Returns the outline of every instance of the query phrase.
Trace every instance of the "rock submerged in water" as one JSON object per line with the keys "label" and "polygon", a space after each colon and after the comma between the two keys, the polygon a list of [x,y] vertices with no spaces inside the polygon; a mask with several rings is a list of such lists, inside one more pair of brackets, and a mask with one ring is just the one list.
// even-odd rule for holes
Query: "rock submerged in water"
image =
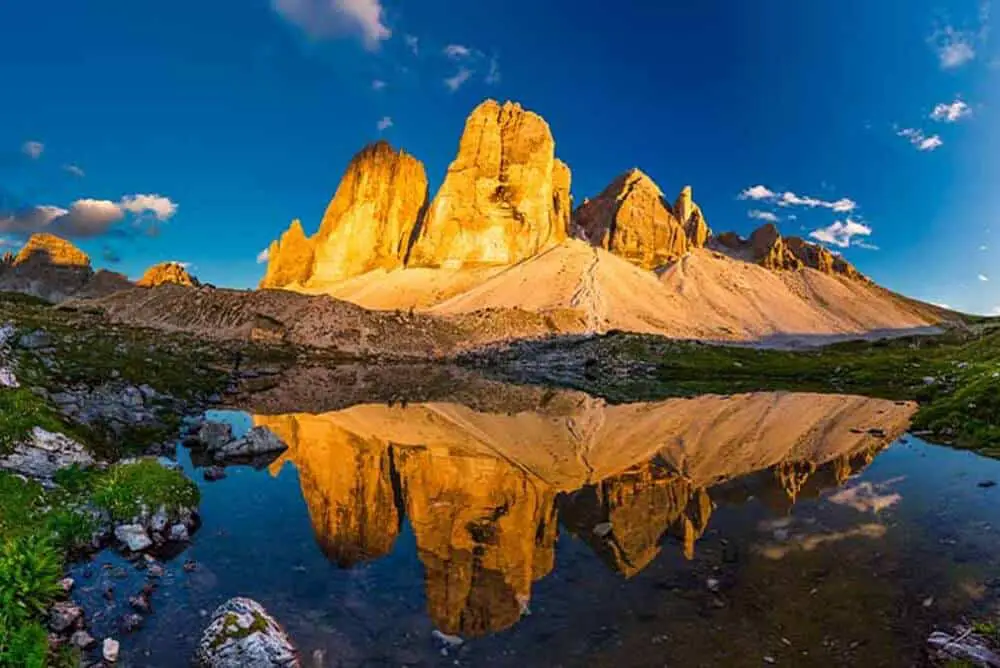
{"label": "rock submerged in water", "polygon": [[287,445],[272,431],[265,427],[258,426],[250,429],[244,437],[231,441],[214,450],[213,455],[216,460],[221,460],[229,458],[235,458],[252,457],[281,452],[287,449]]}
{"label": "rock submerged in water", "polygon": [[194,658],[194,664],[202,668],[298,668],[300,664],[298,653],[284,629],[272,618],[260,604],[250,598],[236,597],[221,605],[212,615],[212,620],[204,631]]}

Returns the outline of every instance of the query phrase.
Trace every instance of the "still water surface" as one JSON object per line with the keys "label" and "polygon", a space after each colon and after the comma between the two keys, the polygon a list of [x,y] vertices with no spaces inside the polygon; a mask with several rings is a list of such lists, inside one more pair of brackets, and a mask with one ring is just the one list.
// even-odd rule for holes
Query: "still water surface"
{"label": "still water surface", "polygon": [[[208,613],[232,595],[255,597],[283,624],[301,649],[305,666],[598,666],[923,665],[923,641],[933,627],[993,610],[1000,593],[1000,535],[995,528],[1000,487],[979,487],[980,482],[1000,479],[1000,462],[928,444],[904,434],[914,405],[861,397],[782,393],[714,396],[614,405],[578,392],[490,385],[489,391],[462,392],[461,398],[413,403],[363,401],[323,412],[278,401],[251,402],[250,411],[215,412],[211,417],[231,421],[238,432],[256,424],[271,427],[291,447],[265,468],[229,467],[224,481],[205,483],[188,450],[179,448],[179,462],[201,487],[203,524],[188,549],[170,559],[142,630],[124,636],[118,628],[122,602],[145,582],[143,574],[109,551],[75,570],[94,636],[119,636],[128,666],[187,666]],[[190,574],[180,566],[189,558],[198,564]],[[102,595],[109,584],[116,590],[111,603]]]}

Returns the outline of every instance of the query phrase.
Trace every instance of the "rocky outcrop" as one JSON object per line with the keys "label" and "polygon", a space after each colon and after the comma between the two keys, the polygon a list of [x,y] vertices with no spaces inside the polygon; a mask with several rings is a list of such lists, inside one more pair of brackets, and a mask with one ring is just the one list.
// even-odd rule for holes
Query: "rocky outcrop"
{"label": "rocky outcrop", "polygon": [[100,298],[128,288],[134,287],[134,284],[123,274],[102,269],[97,271],[81,290],[73,294],[73,298]]}
{"label": "rocky outcrop", "polygon": [[709,245],[731,256],[756,263],[775,271],[797,270],[806,267],[831,275],[841,275],[852,279],[865,280],[855,267],[841,257],[831,252],[821,245],[806,241],[800,237],[783,237],[775,224],[768,223],[755,230],[748,241],[734,232],[727,232],[711,237]]}
{"label": "rocky outcrop", "polygon": [[58,471],[74,466],[84,469],[95,464],[95,460],[82,444],[62,434],[51,432],[36,426],[25,439],[16,443],[7,451],[0,455],[0,469],[42,481],[51,481]]}
{"label": "rocky outcrop", "polygon": [[632,169],[614,180],[598,197],[588,200],[574,212],[574,227],[586,241],[627,259],[632,263],[647,269],[654,269],[680,257],[689,249],[690,243],[685,229],[673,214],[660,189],[650,178],[638,169]]}
{"label": "rocky outcrop", "polygon": [[297,650],[283,628],[260,604],[249,598],[237,597],[229,600],[217,608],[212,615],[211,621],[203,633],[193,663],[200,668],[297,668],[301,665]]}
{"label": "rocky outcrop", "polygon": [[0,291],[20,292],[33,295],[51,301],[62,301],[77,292],[87,284],[93,274],[89,258],[83,251],[64,239],[47,233],[38,233],[31,236],[25,245],[9,265],[0,275]]}
{"label": "rocky outcrop", "polygon": [[703,247],[710,235],[710,229],[700,208],[693,200],[692,190],[691,186],[685,186],[675,202],[673,212],[684,229],[690,244],[694,247]]}
{"label": "rocky outcrop", "polygon": [[775,225],[770,223],[762,226],[753,232],[750,238],[750,245],[753,255],[754,261],[769,269],[776,270],[794,270],[799,269],[804,265],[788,248]]}
{"label": "rocky outcrop", "polygon": [[260,284],[260,288],[275,288],[305,283],[312,273],[314,257],[314,241],[307,237],[300,221],[296,218],[278,240],[272,242],[268,250],[268,261],[266,273]]}
{"label": "rocky outcrop", "polygon": [[549,126],[541,117],[510,101],[502,105],[491,99],[478,106],[467,119],[456,159],[450,165],[442,185],[431,205],[409,257],[408,265],[427,267],[454,267],[472,265],[508,265],[527,259],[567,239],[569,169],[555,159],[555,144]]}
{"label": "rocky outcrop", "polygon": [[573,228],[576,234],[593,245],[606,249],[643,268],[653,270],[677,259],[691,249],[704,246],[709,234],[709,230],[699,207],[693,202],[690,187],[684,187],[673,208],[667,201],[658,185],[639,169],[634,168],[614,180],[598,197],[586,201],[573,213]]}
{"label": "rocky outcrop", "polygon": [[141,287],[155,287],[161,285],[170,284],[188,287],[196,287],[200,285],[199,281],[191,275],[183,264],[176,262],[164,262],[151,266],[136,284]]}

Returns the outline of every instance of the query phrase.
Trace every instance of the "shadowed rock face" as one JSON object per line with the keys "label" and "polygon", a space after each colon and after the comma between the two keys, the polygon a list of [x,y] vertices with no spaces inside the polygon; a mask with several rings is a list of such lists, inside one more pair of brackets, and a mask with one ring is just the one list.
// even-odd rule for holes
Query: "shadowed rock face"
{"label": "shadowed rock face", "polygon": [[717,249],[742,259],[757,263],[774,271],[796,270],[806,267],[831,275],[841,275],[851,279],[866,280],[853,266],[841,257],[835,255],[821,245],[808,242],[800,237],[783,237],[774,223],[768,223],[755,230],[748,241],[733,232],[726,232],[711,238],[711,244]]}
{"label": "shadowed rock face", "polygon": [[844,480],[905,429],[916,405],[852,396],[775,393],[704,397],[615,406],[576,392],[556,392],[540,403],[533,387],[523,401],[500,402],[517,408],[505,410],[487,397],[468,403],[376,404],[361,404],[329,413],[256,416],[253,422],[271,428],[290,447],[271,467],[275,474],[287,460],[296,465],[318,543],[330,559],[346,567],[390,552],[404,517],[410,523],[425,572],[428,611],[437,627],[447,633],[475,636],[501,630],[515,624],[530,600],[532,584],[552,570],[558,521],[591,546],[606,565],[628,577],[640,572],[658,556],[667,535],[680,543],[683,554],[690,559],[718,501],[737,497],[743,479],[754,495],[779,506]]}
{"label": "shadowed rock face", "polygon": [[466,122],[456,159],[450,165],[442,186],[432,202],[410,255],[408,265],[419,267],[453,267],[469,265],[508,265],[527,259],[566,239],[568,230],[570,173],[567,166],[554,158],[555,144],[549,126],[541,117],[510,101],[502,105],[488,99],[475,109]]}
{"label": "shadowed rock face", "polygon": [[62,301],[82,289],[93,276],[89,258],[83,251],[64,239],[47,233],[38,233],[31,236],[27,242],[0,275],[0,290],[30,294],[55,302]]}

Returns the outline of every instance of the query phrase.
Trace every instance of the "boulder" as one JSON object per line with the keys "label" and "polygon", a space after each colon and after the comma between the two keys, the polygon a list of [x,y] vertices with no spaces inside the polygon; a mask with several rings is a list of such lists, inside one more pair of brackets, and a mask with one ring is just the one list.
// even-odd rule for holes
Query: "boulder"
{"label": "boulder", "polygon": [[276,453],[286,450],[288,446],[272,431],[266,427],[256,426],[249,430],[244,437],[232,440],[216,448],[211,449],[216,460],[222,460],[230,458],[247,458]]}
{"label": "boulder", "polygon": [[9,452],[0,456],[0,470],[4,470],[38,480],[50,481],[57,471],[74,466],[81,468],[88,468],[95,464],[95,460],[82,444],[62,434],[50,432],[40,427],[34,427],[25,442],[16,443]]}
{"label": "boulder", "polygon": [[418,267],[455,267],[481,265],[508,265],[522,261],[564,241],[568,235],[569,169],[555,158],[555,144],[549,126],[541,117],[515,103],[487,100],[474,109],[467,119],[456,156],[420,227],[406,264]]}
{"label": "boulder", "polygon": [[48,626],[54,633],[66,633],[82,624],[83,620],[83,611],[81,607],[69,601],[61,601],[54,604],[49,612]]}
{"label": "boulder", "polygon": [[233,440],[232,429],[231,425],[225,423],[210,421],[206,421],[198,427],[193,436],[194,441],[210,450],[216,450]]}
{"label": "boulder", "polygon": [[140,524],[126,524],[115,527],[114,532],[115,538],[126,546],[130,552],[140,552],[152,546],[153,542],[150,538],[145,528]]}
{"label": "boulder", "polygon": [[298,653],[284,629],[273,619],[259,603],[248,598],[238,597],[229,600],[214,611],[211,621],[203,633],[194,658],[194,664],[202,668],[297,668],[300,664]]}

